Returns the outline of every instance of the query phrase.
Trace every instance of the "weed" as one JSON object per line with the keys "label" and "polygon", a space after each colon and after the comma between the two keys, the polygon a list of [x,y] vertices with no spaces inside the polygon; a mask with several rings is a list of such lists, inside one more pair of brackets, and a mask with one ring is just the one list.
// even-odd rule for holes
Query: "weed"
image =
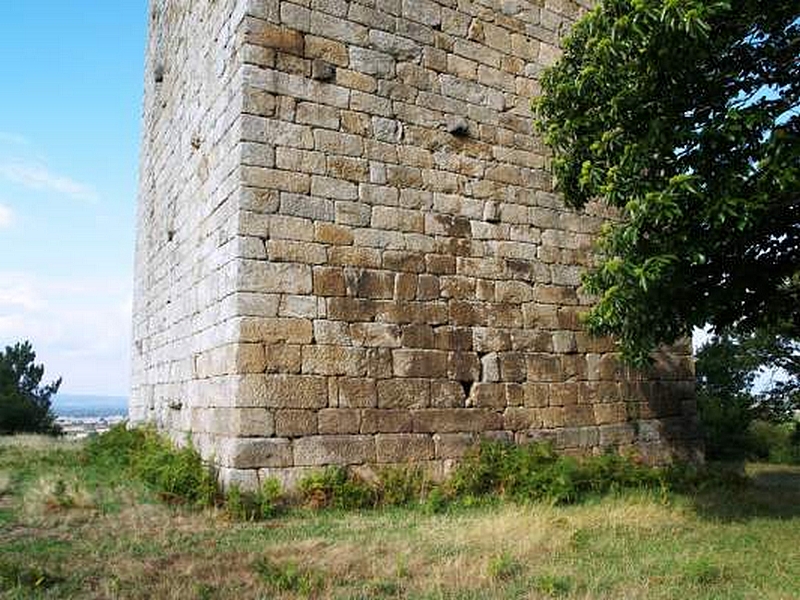
{"label": "weed", "polygon": [[359,509],[375,507],[378,503],[378,493],[370,484],[349,473],[347,469],[339,467],[329,467],[310,474],[299,482],[298,489],[306,506],[313,508],[330,507],[340,509]]}
{"label": "weed", "polygon": [[553,597],[560,597],[569,594],[573,587],[573,582],[571,578],[567,576],[561,576],[549,574],[544,574],[535,577],[533,583],[536,590],[541,593]]}
{"label": "weed", "polygon": [[230,486],[226,494],[225,501],[225,510],[229,518],[239,521],[248,519],[248,513],[242,493],[238,485],[235,484]]}
{"label": "weed", "polygon": [[586,550],[589,546],[591,539],[591,532],[587,529],[577,529],[572,535],[570,540],[572,548],[579,551],[582,550]]}
{"label": "weed", "polygon": [[663,487],[664,475],[660,470],[637,463],[631,459],[614,454],[586,458],[582,460],[557,454],[550,445],[534,444],[522,446],[499,442],[485,441],[466,457],[451,479],[450,486],[455,495],[463,498],[496,495],[504,496],[517,501],[533,501],[548,500],[555,503],[574,503],[591,494],[598,494],[618,489]]}
{"label": "weed", "polygon": [[422,502],[432,485],[424,470],[418,467],[406,466],[408,467],[388,467],[381,470],[379,474],[379,487],[381,505],[389,506],[406,506]]}
{"label": "weed", "polygon": [[434,487],[428,494],[422,506],[425,513],[430,514],[440,514],[447,510],[449,499],[441,487]]}
{"label": "weed", "polygon": [[28,566],[22,566],[15,563],[0,559],[0,591],[10,591],[16,589],[33,590],[42,590],[53,586],[62,581],[62,577],[53,574],[41,568]]}
{"label": "weed", "polygon": [[261,485],[256,496],[257,505],[258,505],[260,518],[270,518],[276,516],[279,512],[281,507],[282,491],[282,487],[280,481],[276,478],[272,477],[266,479]]}
{"label": "weed", "polygon": [[78,510],[86,511],[96,509],[95,499],[83,482],[72,474],[54,475],[48,473],[26,486],[23,492],[21,505],[23,514],[30,518],[37,519],[49,514]]}
{"label": "weed", "polygon": [[225,511],[232,520],[259,520],[272,518],[279,514],[281,507],[282,491],[280,482],[273,477],[265,480],[261,487],[254,493],[243,493],[237,485],[230,486],[225,497]]}
{"label": "weed", "polygon": [[681,570],[682,579],[686,582],[701,586],[708,586],[718,583],[724,579],[723,573],[721,569],[709,560],[705,558],[701,558],[685,564]]}
{"label": "weed", "polygon": [[292,592],[307,596],[317,591],[322,587],[324,579],[319,574],[303,568],[292,562],[281,564],[276,563],[265,557],[254,564],[254,569],[263,583],[275,592]]}
{"label": "weed", "polygon": [[509,554],[505,552],[498,556],[494,557],[489,561],[487,569],[489,577],[494,581],[503,582],[509,581],[518,577],[523,572],[522,564]]}
{"label": "weed", "polygon": [[390,580],[375,580],[366,583],[364,586],[363,595],[358,597],[369,599],[382,598],[389,597],[399,597],[403,591],[403,586],[398,582]]}
{"label": "weed", "polygon": [[195,590],[197,600],[212,600],[218,597],[218,593],[216,589],[212,586],[204,583],[198,583]]}

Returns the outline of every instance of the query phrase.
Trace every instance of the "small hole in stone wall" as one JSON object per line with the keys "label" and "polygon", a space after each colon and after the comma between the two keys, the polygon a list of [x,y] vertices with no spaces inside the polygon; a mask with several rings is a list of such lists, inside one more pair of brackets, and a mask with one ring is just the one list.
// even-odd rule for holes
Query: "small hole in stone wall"
{"label": "small hole in stone wall", "polygon": [[336,77],[336,69],[334,65],[321,59],[315,59],[312,63],[312,79],[325,82],[333,81]]}
{"label": "small hole in stone wall", "polygon": [[168,230],[167,233],[167,240],[168,242],[172,242],[174,239],[175,235],[175,231],[173,230]]}
{"label": "small hole in stone wall", "polygon": [[470,381],[464,381],[460,382],[466,398],[469,398],[471,394],[472,387],[474,382]]}
{"label": "small hole in stone wall", "polygon": [[155,67],[154,72],[154,81],[158,84],[163,82],[164,78],[164,66],[159,64]]}
{"label": "small hole in stone wall", "polygon": [[469,124],[466,119],[459,117],[449,119],[446,125],[447,131],[454,136],[459,137],[465,137],[469,136]]}

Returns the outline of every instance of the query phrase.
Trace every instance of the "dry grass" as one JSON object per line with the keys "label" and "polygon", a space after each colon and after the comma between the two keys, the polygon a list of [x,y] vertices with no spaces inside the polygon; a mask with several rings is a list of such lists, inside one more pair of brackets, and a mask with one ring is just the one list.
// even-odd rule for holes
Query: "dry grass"
{"label": "dry grass", "polygon": [[[504,504],[431,515],[418,510],[393,510],[358,513],[297,513],[262,523],[234,523],[219,511],[194,512],[162,505],[128,488],[99,492],[72,453],[33,440],[21,446],[17,439],[10,453],[0,441],[0,486],[13,500],[13,507],[0,505],[0,583],[4,564],[46,575],[47,585],[6,587],[8,598],[267,598],[297,600],[308,597],[343,600],[393,598],[432,599],[758,598],[783,599],[800,597],[800,470],[759,468],[754,474],[766,484],[733,497],[663,498],[653,494],[633,494],[567,507]],[[49,509],[52,499],[66,492],[52,488],[61,477],[72,500]],[[45,471],[59,464],[59,477]]]}

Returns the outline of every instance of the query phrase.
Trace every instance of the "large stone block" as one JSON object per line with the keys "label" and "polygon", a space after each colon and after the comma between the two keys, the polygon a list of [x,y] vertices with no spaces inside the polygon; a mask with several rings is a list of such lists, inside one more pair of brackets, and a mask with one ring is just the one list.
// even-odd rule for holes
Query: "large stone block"
{"label": "large stone block", "polygon": [[417,410],[412,411],[414,431],[428,433],[473,432],[478,432],[502,429],[502,417],[500,413],[488,409],[472,408],[465,409],[439,409]]}
{"label": "large stone block", "polygon": [[282,437],[294,437],[317,434],[318,430],[317,412],[312,410],[278,410],[274,412],[275,434]]}
{"label": "large stone block", "polygon": [[421,408],[429,406],[431,382],[427,379],[388,379],[377,382],[377,399],[379,408]]}
{"label": "large stone block", "polygon": [[394,374],[398,377],[416,377],[443,378],[447,377],[448,357],[448,353],[435,350],[419,350],[399,349],[392,352],[394,367]]}
{"label": "large stone block", "polygon": [[265,391],[265,403],[267,407],[274,408],[306,409],[324,408],[328,403],[328,390],[327,381],[324,377],[301,375],[284,375],[264,375]]}
{"label": "large stone block", "polygon": [[292,465],[292,449],[289,440],[278,438],[221,438],[217,443],[218,452],[216,458],[221,465],[237,469],[246,469],[262,467],[284,467]]}
{"label": "large stone block", "polygon": [[375,437],[365,435],[321,435],[299,438],[293,441],[295,466],[348,465],[375,462]]}
{"label": "large stone block", "polygon": [[375,437],[377,463],[394,463],[426,461],[434,458],[435,452],[433,439],[430,435],[422,434],[411,434],[402,433],[398,434],[380,434]]}

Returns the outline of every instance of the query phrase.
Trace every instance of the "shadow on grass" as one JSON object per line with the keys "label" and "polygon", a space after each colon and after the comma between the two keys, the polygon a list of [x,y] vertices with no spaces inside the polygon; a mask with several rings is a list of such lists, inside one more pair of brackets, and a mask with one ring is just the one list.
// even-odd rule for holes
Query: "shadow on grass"
{"label": "shadow on grass", "polygon": [[704,518],[726,521],[742,521],[760,518],[785,519],[800,518],[800,466],[757,464],[746,467],[747,483],[740,486],[710,489],[699,493],[694,500],[697,513]]}

